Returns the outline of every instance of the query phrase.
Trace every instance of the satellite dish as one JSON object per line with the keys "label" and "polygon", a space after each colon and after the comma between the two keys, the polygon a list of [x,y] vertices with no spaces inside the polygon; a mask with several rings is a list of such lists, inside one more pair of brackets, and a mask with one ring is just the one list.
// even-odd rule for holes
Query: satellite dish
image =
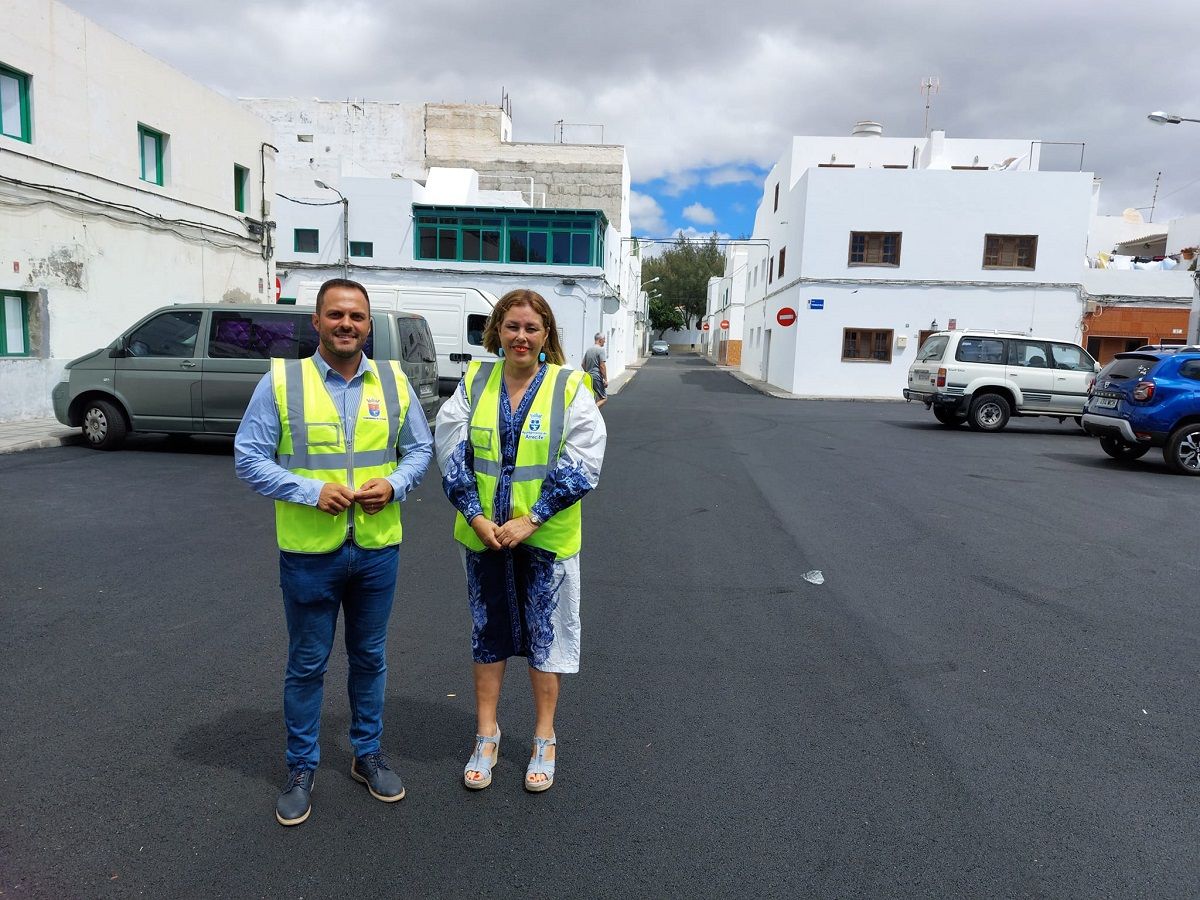
{"label": "satellite dish", "polygon": [[611,315],[616,314],[620,308],[620,301],[619,297],[613,296],[606,296],[602,302],[602,309],[605,315]]}
{"label": "satellite dish", "polygon": [[1144,218],[1139,210],[1132,208],[1127,208],[1123,211],[1122,216],[1123,220],[1132,224],[1140,224],[1144,223]]}

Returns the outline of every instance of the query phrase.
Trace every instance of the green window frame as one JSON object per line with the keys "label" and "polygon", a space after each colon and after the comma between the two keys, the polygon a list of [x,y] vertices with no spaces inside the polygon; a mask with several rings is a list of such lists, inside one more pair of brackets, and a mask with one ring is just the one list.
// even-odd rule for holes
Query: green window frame
{"label": "green window frame", "polygon": [[319,252],[319,229],[296,228],[294,231],[294,252],[315,253]]}
{"label": "green window frame", "polygon": [[140,165],[140,179],[146,182],[162,186],[164,182],[164,151],[167,135],[139,123],[138,130]]}
{"label": "green window frame", "polygon": [[27,143],[32,143],[30,95],[29,89],[30,77],[27,73],[0,64],[0,134]]}
{"label": "green window frame", "polygon": [[28,299],[20,294],[10,293],[0,293],[0,357],[27,357],[31,355],[29,331],[29,312]]}
{"label": "green window frame", "polygon": [[249,175],[249,169],[240,165],[234,164],[234,200],[235,210],[243,213],[247,211],[247,191]]}
{"label": "green window frame", "polygon": [[352,257],[362,257],[369,258],[373,257],[373,242],[351,241],[349,244],[349,255]]}
{"label": "green window frame", "polygon": [[608,221],[599,210],[544,210],[459,207],[425,207],[414,205],[414,259],[420,261],[486,262],[559,266],[603,266],[603,234]]}

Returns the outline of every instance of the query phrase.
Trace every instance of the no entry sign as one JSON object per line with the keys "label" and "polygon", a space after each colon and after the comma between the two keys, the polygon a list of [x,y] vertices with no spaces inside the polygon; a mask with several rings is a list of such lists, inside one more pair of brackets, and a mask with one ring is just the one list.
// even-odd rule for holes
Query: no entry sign
{"label": "no entry sign", "polygon": [[722,320],[719,327],[723,330],[728,330],[730,326],[729,320]]}
{"label": "no entry sign", "polygon": [[796,314],[795,310],[789,307],[782,307],[777,314],[777,320],[780,325],[786,327],[792,325],[796,319]]}
{"label": "no entry sign", "polygon": [[710,330],[710,325],[708,322],[704,322],[702,326],[702,330],[706,332]]}

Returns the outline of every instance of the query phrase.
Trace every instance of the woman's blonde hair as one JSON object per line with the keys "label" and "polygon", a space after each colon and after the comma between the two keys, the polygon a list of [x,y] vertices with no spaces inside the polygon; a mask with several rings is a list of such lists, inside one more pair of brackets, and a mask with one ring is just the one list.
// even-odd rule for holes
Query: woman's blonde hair
{"label": "woman's blonde hair", "polygon": [[501,347],[499,336],[500,327],[509,311],[514,307],[522,305],[528,306],[541,318],[547,333],[546,341],[543,347],[547,362],[559,365],[565,365],[565,356],[560,343],[553,312],[545,299],[537,292],[527,289],[515,289],[505,294],[496,304],[486,324],[483,336],[483,345],[490,352],[498,355]]}

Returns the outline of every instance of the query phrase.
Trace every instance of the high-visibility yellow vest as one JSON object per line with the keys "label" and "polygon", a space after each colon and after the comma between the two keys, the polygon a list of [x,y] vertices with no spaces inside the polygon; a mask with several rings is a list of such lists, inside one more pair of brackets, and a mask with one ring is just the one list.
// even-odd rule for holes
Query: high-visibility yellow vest
{"label": "high-visibility yellow vest", "polygon": [[[355,488],[373,478],[389,476],[397,467],[397,439],[408,411],[410,396],[407,380],[397,361],[368,361],[368,369],[363,376],[361,402],[349,442],[338,411],[314,359],[290,360],[273,358],[271,370],[274,394],[282,428],[275,457],[281,466],[298,475]],[[357,504],[335,516],[305,504],[280,501],[275,502],[277,539],[280,549],[310,554],[334,551],[346,541],[352,512],[354,543],[366,549],[377,549],[401,543],[402,534],[400,503],[390,503],[372,517]]]}
{"label": "high-visibility yellow vest", "polygon": [[[584,372],[549,364],[520,431],[512,488],[512,508],[505,519],[513,519],[528,514],[540,496],[544,479],[556,466],[565,442],[565,416],[567,408],[585,382]],[[494,506],[501,468],[500,417],[500,392],[503,364],[472,361],[464,377],[467,398],[470,405],[469,436],[474,455],[473,469],[484,516],[494,521]],[[581,504],[576,502],[545,521],[524,543],[554,552],[559,559],[578,554],[581,546]],[[454,529],[454,538],[472,550],[481,551],[485,547],[462,514],[457,513]]]}

